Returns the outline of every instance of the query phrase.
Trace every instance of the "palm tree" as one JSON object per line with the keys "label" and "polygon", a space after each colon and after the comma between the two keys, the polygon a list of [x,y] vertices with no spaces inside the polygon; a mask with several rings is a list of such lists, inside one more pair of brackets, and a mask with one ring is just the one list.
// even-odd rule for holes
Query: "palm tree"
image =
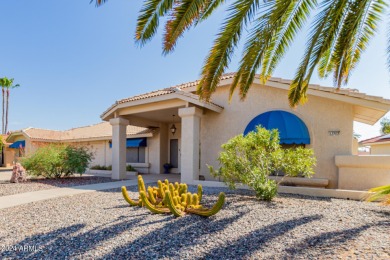
{"label": "palm tree", "polygon": [[382,134],[390,134],[390,119],[386,118],[383,118],[380,123],[381,125],[381,130],[380,130]]}
{"label": "palm tree", "polygon": [[5,88],[9,83],[9,79],[6,77],[2,78],[0,78],[0,83],[2,90],[2,134],[5,134],[4,130],[5,122]]}
{"label": "palm tree", "polygon": [[20,86],[19,84],[13,85],[14,80],[13,78],[9,79],[6,77],[2,78],[0,78],[0,84],[2,88],[2,109],[3,107],[2,114],[2,134],[6,134],[8,129],[8,123],[9,105],[9,101],[10,89],[12,89]]}
{"label": "palm tree", "polygon": [[[263,84],[268,80],[299,32],[307,22],[311,14],[317,13],[312,22],[305,53],[297,69],[296,75],[291,84],[288,96],[291,107],[306,102],[308,85],[316,67],[321,78],[327,78],[332,72],[335,87],[340,88],[343,84],[347,84],[352,71],[357,65],[370,40],[375,36],[377,28],[388,4],[383,0],[236,0],[229,5],[226,17],[202,68],[201,79],[198,89],[198,93],[202,99],[208,100],[217,87],[221,76],[227,68],[239,42],[244,38],[243,32],[248,31],[238,70],[230,90],[231,96],[238,87],[240,96],[244,100],[257,72]],[[176,43],[185,31],[205,20],[219,7],[227,1],[223,0],[146,0],[138,16],[135,38],[138,43],[142,45],[149,41],[156,34],[160,18],[167,16],[163,41],[163,53],[167,54],[174,50]],[[108,0],[92,0],[99,6]],[[386,52],[390,54],[390,44]],[[390,55],[388,60],[390,65]]]}

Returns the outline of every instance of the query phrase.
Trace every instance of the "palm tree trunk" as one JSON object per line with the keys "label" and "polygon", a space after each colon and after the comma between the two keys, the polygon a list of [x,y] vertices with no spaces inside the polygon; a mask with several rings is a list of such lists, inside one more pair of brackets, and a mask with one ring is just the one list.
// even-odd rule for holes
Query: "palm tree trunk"
{"label": "palm tree trunk", "polygon": [[9,106],[9,98],[10,92],[9,88],[7,88],[6,93],[7,94],[6,97],[6,113],[5,117],[6,115],[5,128],[5,134],[7,134],[8,126],[8,122]]}
{"label": "palm tree trunk", "polygon": [[5,111],[5,95],[4,86],[2,86],[2,134],[6,134],[4,132]]}

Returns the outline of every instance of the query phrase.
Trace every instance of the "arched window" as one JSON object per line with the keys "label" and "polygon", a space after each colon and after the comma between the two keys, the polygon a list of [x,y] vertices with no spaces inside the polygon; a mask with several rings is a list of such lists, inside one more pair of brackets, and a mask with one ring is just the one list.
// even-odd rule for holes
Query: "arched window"
{"label": "arched window", "polygon": [[293,146],[310,144],[310,137],[309,132],[304,122],[298,117],[291,113],[285,111],[279,110],[274,110],[259,115],[252,119],[245,129],[244,134],[245,135],[251,131],[255,131],[257,126],[261,126],[268,130],[277,129],[279,132],[280,140],[280,144],[288,146],[292,145]]}

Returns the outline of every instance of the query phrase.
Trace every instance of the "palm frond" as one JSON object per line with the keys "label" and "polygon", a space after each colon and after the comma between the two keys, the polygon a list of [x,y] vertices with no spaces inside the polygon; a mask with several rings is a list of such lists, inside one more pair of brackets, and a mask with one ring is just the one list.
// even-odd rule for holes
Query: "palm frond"
{"label": "palm frond", "polygon": [[199,20],[202,21],[206,20],[218,7],[226,2],[226,0],[205,0],[204,2],[204,6]]}
{"label": "palm frond", "polygon": [[290,106],[294,107],[300,103],[302,104],[307,101],[307,96],[306,94],[309,82],[315,67],[319,62],[323,54],[327,52],[338,33],[347,10],[349,1],[347,0],[324,0],[321,5],[321,10],[314,19],[309,37],[308,45],[304,55],[304,57],[298,69],[295,77],[290,87],[288,96],[289,98]]}
{"label": "palm frond", "polygon": [[95,5],[98,6],[102,5],[103,4],[109,0],[90,0],[90,3],[95,2]]}
{"label": "palm frond", "polygon": [[[281,19],[283,19],[280,29],[276,31],[271,43],[265,53],[262,69],[260,76],[260,80],[264,83],[268,80],[284,55],[287,51],[290,45],[294,40],[299,31],[301,30],[313,10],[317,5],[317,0],[300,0],[298,1],[291,1],[290,6],[286,11]],[[279,18],[276,14],[269,22],[271,24],[276,24]],[[288,1],[286,1],[279,1],[284,3]],[[281,6],[280,4],[277,6]],[[275,12],[277,13],[281,11]]]}
{"label": "palm frond", "polygon": [[138,17],[137,22],[135,38],[136,42],[140,43],[142,45],[148,41],[156,34],[159,23],[159,19],[168,13],[173,7],[174,0],[145,0],[142,8]]}
{"label": "palm frond", "polygon": [[163,52],[167,53],[173,50],[179,37],[192,25],[198,20],[204,7],[205,0],[180,0],[175,6],[165,27],[165,31],[163,47]]}
{"label": "palm frond", "polygon": [[231,56],[241,37],[243,28],[255,15],[260,3],[260,0],[236,0],[229,8],[229,14],[222,26],[212,47],[206,60],[202,70],[200,83],[197,90],[198,93],[202,99],[208,100],[218,84],[221,76],[231,60]]}
{"label": "palm frond", "polygon": [[371,202],[376,201],[381,201],[383,204],[390,205],[390,185],[384,185],[386,186],[382,186],[370,189],[369,192],[373,193],[367,197],[366,200],[367,201]]}

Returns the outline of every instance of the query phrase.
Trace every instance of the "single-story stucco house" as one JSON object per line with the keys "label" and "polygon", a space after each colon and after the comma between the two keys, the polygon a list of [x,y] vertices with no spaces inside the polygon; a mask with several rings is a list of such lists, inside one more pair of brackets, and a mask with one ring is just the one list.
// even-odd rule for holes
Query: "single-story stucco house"
{"label": "single-story stucco house", "polygon": [[[4,165],[9,166],[21,156],[24,156],[32,153],[42,146],[52,143],[59,143],[83,146],[87,147],[94,154],[94,158],[90,165],[92,166],[96,165],[107,166],[111,165],[112,155],[111,148],[112,130],[111,125],[107,122],[103,122],[93,125],[75,128],[64,131],[49,130],[29,127],[25,129],[11,132],[6,139],[7,144],[4,150]],[[154,129],[128,125],[126,129],[126,137],[127,141],[126,158],[128,164],[130,164],[140,172],[145,173],[149,173],[149,149],[153,149],[153,143]]]}
{"label": "single-story stucco house", "polygon": [[[163,172],[163,165],[168,162],[173,163],[175,172],[181,173],[181,182],[196,183],[202,174],[208,182],[215,180],[210,176],[207,164],[218,168],[217,158],[221,149],[221,145],[236,135],[251,131],[258,125],[271,129],[276,128],[280,131],[281,143],[286,146],[294,144],[313,149],[317,160],[316,172],[313,181],[321,180],[326,188],[351,189],[363,190],[386,182],[390,183],[390,156],[383,158],[366,157],[364,162],[356,153],[353,138],[353,122],[356,121],[373,125],[390,110],[390,100],[364,94],[352,89],[338,89],[316,85],[310,85],[308,91],[309,102],[294,109],[289,106],[287,97],[290,81],[278,78],[270,78],[266,84],[261,84],[257,76],[244,102],[235,94],[229,103],[229,89],[234,77],[234,73],[222,75],[219,86],[214,93],[210,102],[201,101],[196,93],[199,80],[127,98],[117,101],[101,115],[102,120],[109,121],[112,126],[112,153],[113,179],[121,179],[125,177],[126,154],[126,128],[130,125],[148,128],[155,130],[153,148],[149,148],[149,161],[152,173],[158,174]],[[381,166],[381,171],[377,171],[377,165]],[[360,172],[360,167],[368,171]]]}
{"label": "single-story stucco house", "polygon": [[375,155],[390,155],[390,134],[386,134],[384,135],[383,135],[364,140],[360,141],[359,144],[360,146],[365,147],[369,146],[370,148],[370,154]]}

